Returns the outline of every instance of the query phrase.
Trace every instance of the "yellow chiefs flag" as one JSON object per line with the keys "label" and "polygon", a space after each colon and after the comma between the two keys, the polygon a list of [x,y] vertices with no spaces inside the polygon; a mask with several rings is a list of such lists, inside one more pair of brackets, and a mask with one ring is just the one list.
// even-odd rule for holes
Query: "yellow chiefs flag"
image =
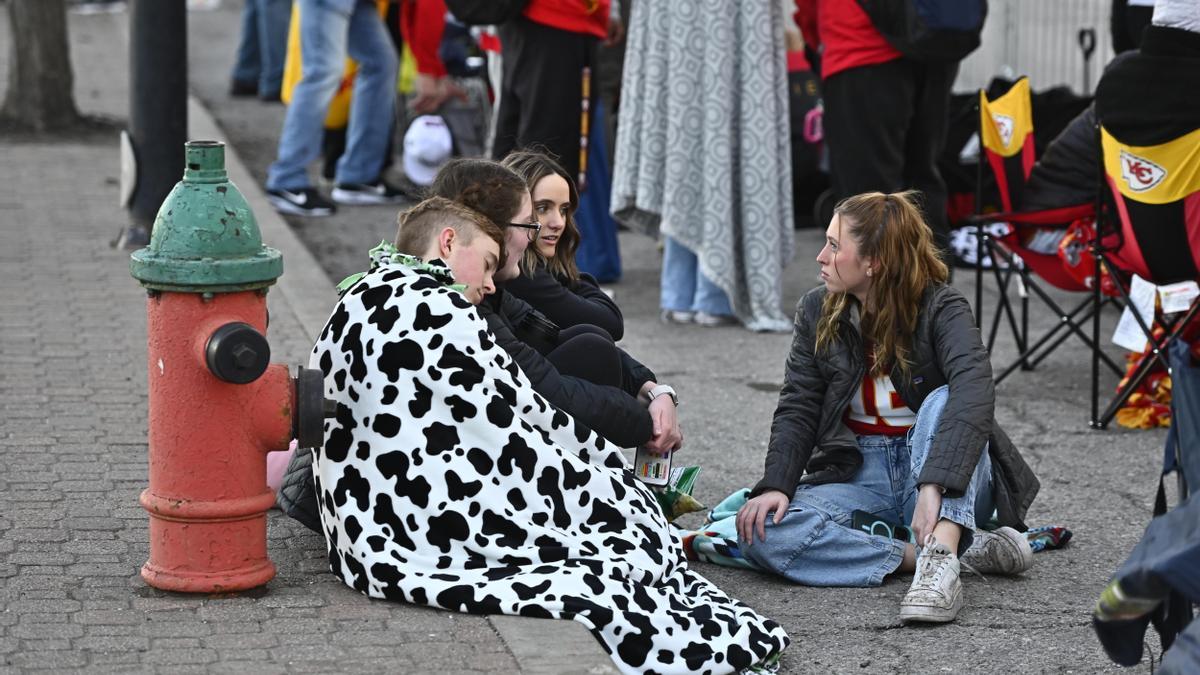
{"label": "yellow chiefs flag", "polygon": [[1166,143],[1153,146],[1135,146],[1123,144],[1102,127],[1101,135],[1105,172],[1125,198],[1148,204],[1168,204],[1182,199],[1200,190],[1200,128]]}
{"label": "yellow chiefs flag", "polygon": [[1003,157],[1011,157],[1022,151],[1026,139],[1033,131],[1031,99],[1029,80],[1023,76],[1002,96],[993,101],[988,102],[985,92],[980,91],[980,104],[982,143],[989,150]]}
{"label": "yellow chiefs flag", "polygon": [[[291,103],[293,90],[302,77],[302,49],[300,39],[300,10],[298,4],[294,2],[290,19],[287,47],[281,90],[281,100],[285,103]],[[347,126],[351,96],[357,65],[353,59],[347,58],[345,70],[336,92],[330,104],[324,124],[325,128],[336,129]],[[378,11],[382,17],[386,17],[388,0],[377,0]]]}

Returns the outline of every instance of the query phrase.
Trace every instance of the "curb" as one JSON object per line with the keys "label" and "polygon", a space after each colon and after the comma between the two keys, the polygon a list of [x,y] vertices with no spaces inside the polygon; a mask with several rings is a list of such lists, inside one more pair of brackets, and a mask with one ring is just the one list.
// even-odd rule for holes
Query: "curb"
{"label": "curb", "polygon": [[[293,310],[310,343],[314,343],[326,323],[335,303],[334,286],[315,258],[270,204],[262,187],[251,175],[207,108],[193,95],[188,95],[189,139],[217,140],[225,144],[225,162],[229,180],[237,186],[255,215],[264,243],[280,251],[284,259],[284,273],[273,288]],[[617,672],[611,659],[592,635],[583,625],[571,620],[551,620],[493,614],[485,618],[510,651],[522,672],[541,675],[564,673],[608,674]]]}

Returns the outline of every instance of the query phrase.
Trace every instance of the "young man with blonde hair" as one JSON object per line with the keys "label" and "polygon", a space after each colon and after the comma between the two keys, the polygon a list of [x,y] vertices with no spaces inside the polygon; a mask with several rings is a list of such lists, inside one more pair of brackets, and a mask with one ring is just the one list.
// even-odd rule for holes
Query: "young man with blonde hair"
{"label": "young man with blonde hair", "polygon": [[397,215],[398,229],[394,245],[399,252],[417,257],[424,261],[441,260],[450,268],[456,282],[467,286],[462,292],[472,304],[477,304],[495,291],[494,273],[504,264],[504,233],[496,224],[482,214],[445,198],[432,197]]}

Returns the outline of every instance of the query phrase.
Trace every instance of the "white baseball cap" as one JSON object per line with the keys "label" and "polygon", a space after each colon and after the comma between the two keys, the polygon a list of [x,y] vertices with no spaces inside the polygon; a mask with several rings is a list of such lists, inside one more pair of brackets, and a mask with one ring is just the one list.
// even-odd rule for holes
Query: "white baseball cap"
{"label": "white baseball cap", "polygon": [[430,185],[441,166],[450,159],[452,152],[452,136],[443,118],[435,115],[422,115],[413,120],[404,136],[404,145],[402,161],[405,174],[414,183],[421,186]]}

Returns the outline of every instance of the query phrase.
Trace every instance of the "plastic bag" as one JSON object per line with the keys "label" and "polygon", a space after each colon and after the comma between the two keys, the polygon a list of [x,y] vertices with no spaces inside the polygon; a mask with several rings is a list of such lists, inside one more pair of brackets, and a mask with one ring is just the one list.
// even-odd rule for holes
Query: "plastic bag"
{"label": "plastic bag", "polygon": [[692,496],[692,492],[701,469],[699,466],[673,467],[667,486],[660,488],[652,488],[659,503],[669,522],[682,515],[703,510],[707,508]]}

